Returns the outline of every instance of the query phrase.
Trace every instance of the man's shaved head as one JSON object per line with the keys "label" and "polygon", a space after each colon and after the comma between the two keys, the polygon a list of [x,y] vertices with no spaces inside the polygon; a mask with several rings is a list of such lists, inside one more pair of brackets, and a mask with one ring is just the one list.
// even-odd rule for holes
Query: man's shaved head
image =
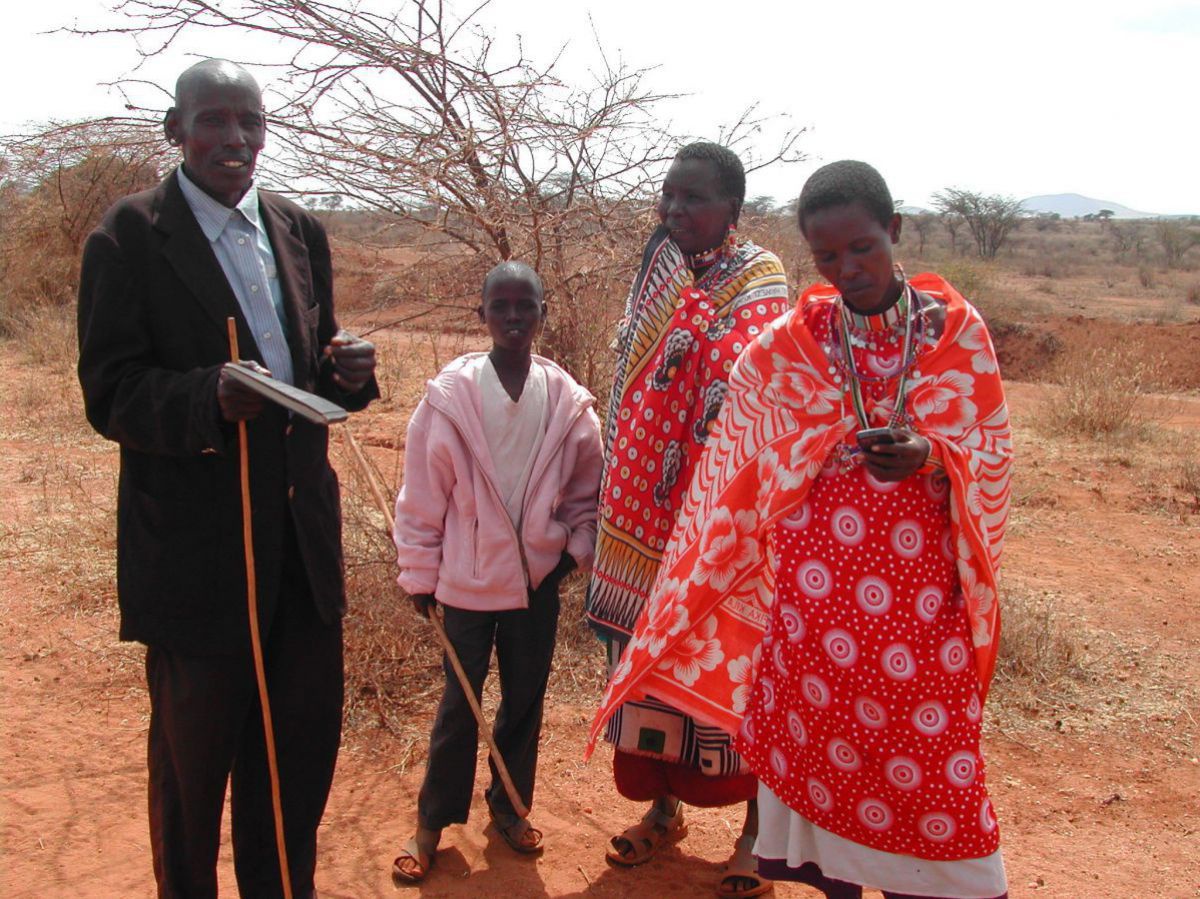
{"label": "man's shaved head", "polygon": [[183,107],[194,99],[197,92],[211,87],[225,85],[240,85],[251,89],[262,96],[256,80],[246,69],[230,61],[218,59],[207,59],[193,65],[180,74],[176,82],[174,98],[176,107]]}

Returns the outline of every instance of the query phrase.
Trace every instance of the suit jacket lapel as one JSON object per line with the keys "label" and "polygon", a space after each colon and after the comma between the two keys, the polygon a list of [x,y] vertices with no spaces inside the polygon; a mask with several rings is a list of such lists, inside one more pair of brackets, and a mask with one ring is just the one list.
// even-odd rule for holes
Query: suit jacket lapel
{"label": "suit jacket lapel", "polygon": [[155,203],[153,226],[165,236],[162,253],[193,297],[204,310],[223,336],[227,333],[226,319],[232,315],[237,321],[240,348],[243,358],[251,358],[250,349],[261,360],[251,332],[211,245],[199,226],[179,187],[176,174],[172,173],[159,187]]}
{"label": "suit jacket lapel", "polygon": [[273,197],[260,191],[259,198],[260,210],[274,254],[277,272],[281,284],[288,321],[288,339],[296,385],[303,387],[310,368],[310,360],[317,352],[305,317],[312,295],[311,273],[307,247],[299,235],[292,229],[298,227],[279,210]]}

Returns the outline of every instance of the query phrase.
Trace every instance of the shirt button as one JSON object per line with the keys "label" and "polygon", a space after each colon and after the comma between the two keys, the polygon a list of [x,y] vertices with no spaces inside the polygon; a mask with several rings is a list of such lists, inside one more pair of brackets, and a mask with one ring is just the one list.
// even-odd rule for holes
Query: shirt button
{"label": "shirt button", "polygon": [[288,496],[289,500],[294,499],[295,493],[295,486],[293,485],[288,487]]}
{"label": "shirt button", "polygon": [[257,293],[259,288],[257,284],[252,284],[250,288],[252,293]]}
{"label": "shirt button", "polygon": [[240,237],[237,240],[238,245],[245,245],[247,239]]}
{"label": "shirt button", "polygon": [[263,333],[263,337],[266,341],[272,338],[272,332],[267,331]]}
{"label": "shirt button", "polygon": [[286,426],[285,433],[286,436],[291,436],[294,431],[294,425],[290,423]]}

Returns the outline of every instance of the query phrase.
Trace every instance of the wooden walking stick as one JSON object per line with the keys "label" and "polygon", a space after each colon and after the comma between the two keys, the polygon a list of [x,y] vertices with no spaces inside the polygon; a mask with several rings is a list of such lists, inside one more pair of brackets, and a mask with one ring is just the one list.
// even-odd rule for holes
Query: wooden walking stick
{"label": "wooden walking stick", "polygon": [[[430,610],[428,617],[465,694],[471,709],[488,746],[490,755],[498,773],[503,786],[516,814],[521,818],[527,818],[529,813],[512,781],[506,765],[484,716],[465,671],[435,610]],[[377,481],[373,467],[366,457],[348,425],[343,427],[343,435],[377,505],[384,516],[390,538],[394,529],[394,519],[392,508]]]}
{"label": "wooden walking stick", "polygon": [[[244,549],[247,586],[248,612],[253,658],[262,715],[281,880],[284,899],[293,899],[286,847],[279,777],[259,626],[250,496],[248,438],[246,420],[238,420],[238,430]],[[240,360],[235,318],[229,316],[227,323],[231,359],[236,365]]]}

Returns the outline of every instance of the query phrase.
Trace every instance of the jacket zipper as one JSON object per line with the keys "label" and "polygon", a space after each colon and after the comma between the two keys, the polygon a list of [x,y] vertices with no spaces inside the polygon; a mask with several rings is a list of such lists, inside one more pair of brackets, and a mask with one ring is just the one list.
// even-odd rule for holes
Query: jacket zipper
{"label": "jacket zipper", "polygon": [[473,520],[472,535],[472,542],[473,558],[472,577],[477,580],[479,576],[479,522],[478,513]]}
{"label": "jacket zipper", "polygon": [[[575,423],[586,411],[588,407],[577,408],[577,409],[549,454],[540,454],[545,459],[553,458],[558,452],[569,436],[574,427]],[[521,503],[521,530],[523,530],[525,506],[530,488],[535,481],[535,475],[541,475],[541,470],[531,470],[530,477],[526,484]],[[528,566],[520,533],[518,533],[518,546],[525,569],[527,586],[531,586],[531,580],[528,570]]]}
{"label": "jacket zipper", "polygon": [[[530,588],[531,582],[529,567],[520,531],[505,514],[504,518],[509,524],[509,528],[515,542],[522,565],[526,587]],[[566,440],[579,417],[585,413],[588,406],[577,409],[549,456],[555,454]],[[485,481],[501,509],[505,507],[498,489],[476,456],[476,462]],[[470,451],[471,443],[463,429],[452,415],[442,410],[464,444]],[[532,470],[522,498],[522,524],[524,519],[524,506],[528,496],[529,487],[534,481]],[[478,565],[478,553],[477,546],[473,564],[476,570]],[[478,516],[476,516],[475,523],[476,533],[478,528]]]}

